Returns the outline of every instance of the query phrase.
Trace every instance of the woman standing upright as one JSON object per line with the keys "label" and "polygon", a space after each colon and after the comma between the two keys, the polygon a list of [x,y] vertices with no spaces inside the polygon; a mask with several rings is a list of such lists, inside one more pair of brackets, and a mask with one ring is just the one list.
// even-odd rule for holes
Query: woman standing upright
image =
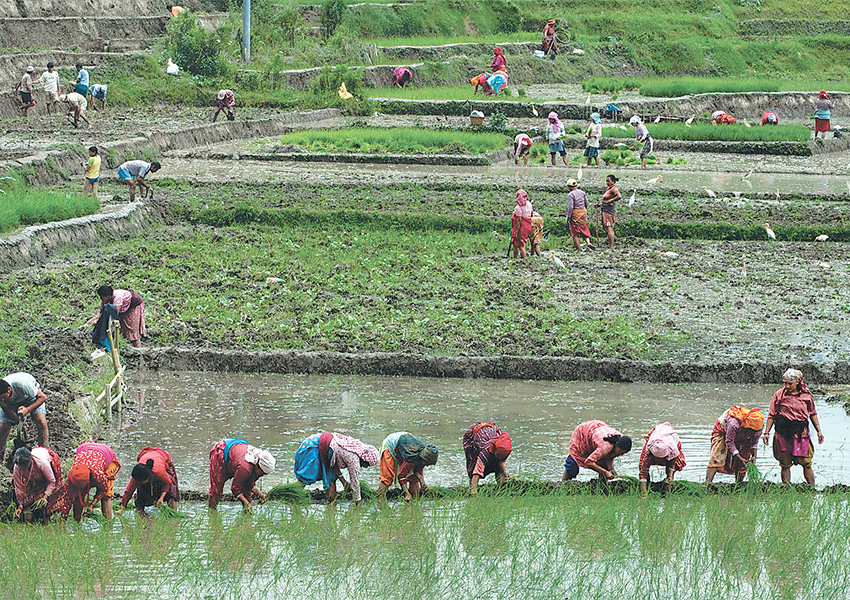
{"label": "woman standing upright", "polygon": [[815,480],[812,465],[814,446],[809,434],[808,421],[812,422],[818,435],[818,443],[822,444],[824,439],[812,396],[802,378],[802,372],[795,369],[788,369],[783,376],[784,388],[775,392],[771,400],[767,421],[763,437],[764,445],[768,444],[770,430],[775,424],[775,432],[773,440],[773,455],[780,464],[782,483],[790,483],[791,465],[802,465],[805,481],[813,487]]}
{"label": "woman standing upright", "polygon": [[531,233],[533,226],[532,220],[533,214],[533,207],[531,202],[527,200],[527,193],[523,188],[516,191],[516,205],[511,218],[512,224],[511,237],[514,254],[514,258],[520,257],[524,259],[527,255],[525,244],[527,239]]}
{"label": "woman standing upright", "polygon": [[558,54],[558,50],[555,38],[555,19],[549,19],[543,29],[542,48],[544,55],[551,53],[553,59]]}
{"label": "woman standing upright", "polygon": [[826,90],[821,90],[818,98],[815,103],[815,139],[820,132],[822,139],[825,139],[825,135],[830,129],[831,110],[834,109],[835,104],[828,96]]}
{"label": "woman standing upright", "polygon": [[585,192],[579,189],[577,181],[571,178],[567,181],[568,192],[568,200],[567,217],[569,229],[571,235],[576,249],[581,251],[581,246],[580,237],[584,239],[589,247],[593,249],[594,247],[591,241],[591,234],[588,225],[587,211],[589,204]]}
{"label": "woman standing upright", "polygon": [[501,48],[496,45],[493,50],[494,56],[493,60],[489,66],[492,72],[498,71],[503,69],[506,70],[506,59]]}
{"label": "woman standing upright", "polygon": [[615,203],[623,198],[616,184],[618,179],[614,174],[609,174],[606,178],[606,189],[602,197],[600,205],[602,226],[606,231],[609,243],[609,248],[613,249],[615,239],[614,228],[616,213]]}

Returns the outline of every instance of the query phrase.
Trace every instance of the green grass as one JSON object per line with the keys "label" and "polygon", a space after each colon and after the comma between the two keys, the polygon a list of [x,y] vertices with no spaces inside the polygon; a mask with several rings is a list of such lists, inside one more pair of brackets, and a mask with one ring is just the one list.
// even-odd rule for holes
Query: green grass
{"label": "green grass", "polygon": [[[502,93],[497,96],[484,96],[479,89],[479,94],[473,94],[473,89],[467,80],[466,85],[414,87],[409,85],[403,89],[398,87],[376,88],[367,88],[362,91],[371,98],[394,98],[412,100],[474,100],[523,101],[528,102],[529,98],[516,95],[516,89],[512,90],[512,95],[508,96]],[[485,71],[484,66],[479,72]],[[535,100],[536,103],[543,100]]]}
{"label": "green grass", "polygon": [[335,130],[308,130],[295,132],[284,135],[280,140],[281,144],[296,144],[305,150],[313,152],[358,152],[374,154],[394,153],[409,154],[431,154],[440,153],[463,154],[480,154],[506,148],[507,138],[502,134],[494,133],[462,132],[426,129],[413,127],[401,127],[397,128],[351,128]]}
{"label": "green grass", "polygon": [[[740,122],[733,125],[715,125],[703,122],[695,122],[689,127],[683,123],[669,123],[647,124],[651,137],[658,139],[664,139],[698,141],[728,141],[732,142],[753,141],[785,141],[804,142],[811,139],[811,129],[802,125],[754,126],[748,127]],[[629,125],[627,131],[616,127],[603,127],[603,137],[624,138],[634,138],[634,128]]]}
{"label": "green grass", "polygon": [[637,89],[643,96],[658,97],[674,97],[704,93],[805,91],[814,92],[824,88],[836,91],[850,91],[850,84],[843,81],[827,81],[815,79],[747,78],[743,79],[711,77],[645,77],[639,78],[591,77],[582,83],[582,90],[595,93],[613,93]]}
{"label": "green grass", "polygon": [[369,38],[361,40],[364,44],[371,44],[379,46],[437,46],[449,44],[460,44],[464,43],[483,44],[515,43],[532,41],[540,42],[543,34],[532,32],[515,32],[499,34],[488,34],[476,36],[463,35],[451,36],[417,35],[406,37],[397,36],[393,37]]}
{"label": "green grass", "polygon": [[[0,182],[0,233],[7,232],[18,227],[58,221],[91,214],[100,210],[100,202],[92,196],[85,196],[28,188],[18,177]],[[14,171],[1,174],[5,177],[15,177]]]}

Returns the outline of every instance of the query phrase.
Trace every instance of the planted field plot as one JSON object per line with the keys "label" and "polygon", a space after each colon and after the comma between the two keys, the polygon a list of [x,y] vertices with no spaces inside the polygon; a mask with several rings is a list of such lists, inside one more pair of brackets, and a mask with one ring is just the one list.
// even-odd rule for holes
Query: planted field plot
{"label": "planted field plot", "polygon": [[848,508],[844,495],[821,497],[789,494],[774,498],[719,497],[702,499],[672,498],[662,504],[633,497],[496,498],[482,497],[468,501],[437,500],[412,506],[392,505],[387,509],[333,510],[265,505],[250,519],[224,509],[218,518],[208,519],[199,504],[187,508],[201,514],[189,519],[140,519],[126,512],[113,527],[90,520],[70,536],[64,526],[32,527],[3,526],[3,533],[16,541],[0,550],[6,561],[20,562],[20,547],[36,552],[41,564],[51,564],[51,578],[35,578],[31,569],[4,569],[0,581],[20,598],[57,597],[91,598],[212,597],[225,599],[298,597],[306,600],[346,598],[403,598],[418,600],[453,597],[477,597],[486,589],[495,597],[596,599],[601,597],[682,598],[701,600],[760,598],[774,600],[813,597],[838,600],[848,595]]}
{"label": "planted field plot", "polygon": [[[789,141],[806,142],[812,138],[811,129],[798,125],[761,126],[749,127],[743,124],[725,125],[713,125],[709,123],[698,122],[688,126],[683,123],[669,123],[647,124],[651,136],[656,139],[662,139],[696,141],[727,141],[731,142],[754,141],[766,142],[773,141]],[[634,137],[634,130],[631,126],[626,129],[618,127],[603,127],[603,137],[624,138]]]}
{"label": "planted field plot", "polygon": [[[378,88],[366,88],[362,91],[371,98],[390,98],[410,100],[479,100],[518,101],[522,102],[530,100],[523,95],[519,95],[518,88],[508,88],[510,95],[503,92],[496,96],[485,96],[480,89],[478,94],[473,94],[474,90],[471,85],[461,85],[459,86],[436,86],[420,87],[408,86],[403,89],[398,87]],[[484,72],[486,67],[481,67],[480,72]],[[538,98],[534,101],[543,101]]]}
{"label": "planted field plot", "polygon": [[[19,185],[11,182],[15,185],[0,186],[0,234],[22,226],[46,223],[92,214],[100,209],[100,203],[95,197],[31,189],[24,185]],[[11,183],[8,179],[0,183]]]}
{"label": "planted field plot", "polygon": [[296,145],[305,150],[312,152],[339,152],[384,154],[388,153],[411,154],[480,154],[505,148],[508,140],[505,135],[500,133],[443,131],[409,127],[399,128],[358,128],[331,130],[309,130],[290,133],[283,136],[279,143],[286,145]]}
{"label": "planted field plot", "polygon": [[586,91],[596,93],[614,93],[631,90],[639,90],[641,95],[652,97],[677,97],[705,93],[730,93],[804,91],[815,92],[826,87],[832,91],[850,91],[850,85],[840,80],[825,82],[819,79],[746,78],[696,77],[591,77],[582,83],[582,88]]}
{"label": "planted field plot", "polygon": [[375,45],[381,47],[406,46],[420,46],[427,47],[454,44],[492,44],[526,42],[539,42],[541,38],[540,32],[517,32],[493,34],[485,34],[476,36],[462,35],[447,35],[441,36],[415,35],[407,37],[387,37],[362,39],[362,43]]}

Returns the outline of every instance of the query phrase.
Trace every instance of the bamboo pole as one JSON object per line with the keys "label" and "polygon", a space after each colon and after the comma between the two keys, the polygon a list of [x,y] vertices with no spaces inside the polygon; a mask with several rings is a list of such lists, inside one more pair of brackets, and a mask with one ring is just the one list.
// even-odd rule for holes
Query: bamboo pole
{"label": "bamboo pole", "polygon": [[111,382],[105,385],[104,393],[106,402],[106,418],[107,422],[111,422],[112,418],[112,413],[111,409],[112,403],[112,395]]}
{"label": "bamboo pole", "polygon": [[119,336],[117,331],[118,327],[116,322],[112,321],[107,330],[111,351],[110,349],[114,370],[116,374],[120,371],[120,356],[118,350],[117,344],[120,336]]}

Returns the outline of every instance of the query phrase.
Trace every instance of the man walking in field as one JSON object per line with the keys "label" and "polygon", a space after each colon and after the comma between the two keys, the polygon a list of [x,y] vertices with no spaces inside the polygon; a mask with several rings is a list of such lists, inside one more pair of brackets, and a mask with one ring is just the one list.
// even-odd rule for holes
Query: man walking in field
{"label": "man walking in field", "polygon": [[19,91],[22,103],[22,108],[25,117],[28,117],[29,110],[36,105],[32,95],[33,91],[33,85],[32,74],[34,71],[34,66],[28,66],[24,75],[19,83],[15,86],[15,91]]}

